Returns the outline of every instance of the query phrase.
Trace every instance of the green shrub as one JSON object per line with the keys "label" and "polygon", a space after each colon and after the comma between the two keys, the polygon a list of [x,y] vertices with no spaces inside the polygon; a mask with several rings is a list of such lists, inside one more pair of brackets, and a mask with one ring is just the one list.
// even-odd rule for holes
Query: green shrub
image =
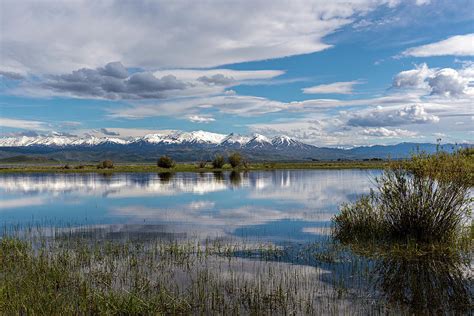
{"label": "green shrub", "polygon": [[208,161],[202,160],[198,162],[197,167],[198,168],[202,169],[206,167],[207,163],[207,162]]}
{"label": "green shrub", "polygon": [[114,165],[112,160],[105,160],[101,162],[97,167],[99,169],[110,169],[114,168]]}
{"label": "green shrub", "polygon": [[409,240],[426,243],[435,242],[450,242],[458,239],[464,230],[464,226],[470,215],[470,207],[469,186],[457,181],[448,181],[440,180],[420,172],[410,172],[400,168],[385,170],[382,176],[376,180],[377,191],[370,195],[364,196],[354,203],[342,206],[340,213],[333,218],[334,227],[333,236],[342,241],[367,239],[390,240]]}
{"label": "green shrub", "polygon": [[223,156],[219,154],[217,155],[216,155],[212,162],[212,165],[214,169],[219,169],[223,168],[224,164],[225,164],[225,160]]}
{"label": "green shrub", "polygon": [[165,155],[163,156],[162,156],[158,159],[157,166],[161,168],[168,168],[166,169],[173,168],[175,165],[175,161],[169,157]]}
{"label": "green shrub", "polygon": [[229,163],[232,167],[233,168],[239,167],[242,163],[243,159],[240,153],[234,152],[236,153],[232,153],[228,158],[228,161]]}

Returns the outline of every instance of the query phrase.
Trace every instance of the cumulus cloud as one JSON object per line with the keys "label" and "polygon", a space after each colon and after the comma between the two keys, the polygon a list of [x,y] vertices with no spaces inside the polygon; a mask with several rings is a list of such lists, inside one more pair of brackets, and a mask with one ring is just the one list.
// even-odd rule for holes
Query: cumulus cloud
{"label": "cumulus cloud", "polygon": [[188,120],[194,123],[209,123],[215,121],[215,119],[214,118],[209,116],[192,115],[188,117]]}
{"label": "cumulus cloud", "polygon": [[128,73],[127,69],[123,66],[121,62],[111,62],[106,65],[106,66],[102,68],[98,68],[98,71],[101,75],[114,77],[120,79],[124,79],[128,77]]}
{"label": "cumulus cloud", "polygon": [[23,81],[21,85],[11,89],[9,92],[13,94],[40,97],[61,96],[78,97],[94,99],[130,100],[171,98],[178,97],[193,97],[222,94],[226,93],[226,89],[235,85],[258,82],[262,84],[284,73],[284,71],[272,70],[243,71],[224,69],[201,70],[189,69],[175,69],[152,71],[139,71],[129,72],[121,62],[111,62],[95,69],[87,68],[82,68],[66,74],[40,76],[30,80]]}
{"label": "cumulus cloud", "polygon": [[464,94],[467,89],[468,89],[469,79],[461,76],[458,71],[450,68],[446,68],[438,71],[431,77],[427,80],[429,85],[431,89],[432,94],[447,96],[458,96]]}
{"label": "cumulus cloud", "polygon": [[409,124],[438,123],[439,119],[440,118],[435,115],[427,113],[423,105],[419,104],[413,104],[400,109],[394,108],[385,109],[381,107],[377,107],[376,109],[370,109],[366,111],[353,113],[349,114],[349,117],[346,123],[350,126],[372,127],[395,126]]}
{"label": "cumulus cloud", "polygon": [[112,60],[119,60],[132,67],[145,68],[191,68],[211,67],[226,64],[275,58],[320,51],[332,47],[323,41],[324,37],[353,22],[353,16],[361,17],[387,2],[397,4],[387,0],[309,1],[272,1],[271,5],[265,0],[227,2],[223,1],[194,2],[182,1],[175,2],[165,1],[96,1],[92,3],[80,1],[64,1],[4,0],[1,11],[9,13],[2,16],[2,29],[0,58],[1,64],[35,73],[64,73],[81,68],[97,68]]}
{"label": "cumulus cloud", "polygon": [[215,75],[208,77],[210,76],[203,76],[198,78],[197,80],[202,82],[206,84],[219,85],[227,86],[233,84],[237,81],[235,79],[231,77],[227,77],[222,74],[215,74]]}
{"label": "cumulus cloud", "polygon": [[376,128],[367,128],[362,130],[361,134],[366,136],[381,137],[393,138],[408,137],[412,137],[417,135],[417,133],[403,129],[388,129],[383,127],[380,127]]}
{"label": "cumulus cloud", "polygon": [[101,132],[105,135],[112,136],[119,136],[120,134],[120,133],[109,130],[105,128],[101,128],[100,131]]}
{"label": "cumulus cloud", "polygon": [[456,56],[474,56],[474,33],[469,34],[453,36],[447,39],[437,42],[407,49],[402,54],[402,56],[424,57],[439,56],[451,55]]}
{"label": "cumulus cloud", "polygon": [[189,82],[200,81],[197,79],[202,78],[201,81],[206,81],[206,79],[211,78],[210,81],[214,77],[218,79],[221,78],[234,79],[234,83],[243,83],[256,80],[261,81],[277,77],[285,73],[284,71],[280,70],[235,70],[223,68],[219,68],[215,69],[176,69],[156,70],[153,74],[158,77],[162,77],[168,75],[175,75],[178,79]]}
{"label": "cumulus cloud", "polygon": [[24,75],[23,75],[19,73],[8,71],[4,71],[0,70],[0,76],[1,76],[8,79],[13,80],[20,80],[25,78]]}
{"label": "cumulus cloud", "polygon": [[352,94],[353,92],[353,86],[360,83],[359,81],[350,81],[348,82],[336,82],[328,84],[324,84],[305,88],[302,89],[303,93],[308,94]]}
{"label": "cumulus cloud", "polygon": [[415,69],[400,72],[394,77],[392,85],[397,88],[426,88],[427,84],[425,80],[435,72],[428,67],[426,63],[415,66]]}
{"label": "cumulus cloud", "polygon": [[474,81],[474,66],[471,64],[465,64],[462,69],[457,70],[452,68],[434,69],[429,68],[425,62],[423,64],[415,66],[415,69],[399,72],[394,78],[392,86],[396,88],[404,88],[425,89],[430,92],[431,95],[438,95],[446,97],[459,97],[467,93],[471,90],[469,85],[471,81]]}
{"label": "cumulus cloud", "polygon": [[189,84],[179,80],[174,75],[168,75],[158,78],[149,72],[140,72],[134,73],[129,76],[127,71],[123,65],[119,62],[108,63],[105,67],[94,69],[84,68],[76,70],[69,74],[57,75],[48,76],[48,80],[41,84],[41,88],[53,91],[59,93],[69,94],[73,96],[92,98],[121,99],[140,99],[161,98],[165,97],[167,91],[172,90],[184,90]]}

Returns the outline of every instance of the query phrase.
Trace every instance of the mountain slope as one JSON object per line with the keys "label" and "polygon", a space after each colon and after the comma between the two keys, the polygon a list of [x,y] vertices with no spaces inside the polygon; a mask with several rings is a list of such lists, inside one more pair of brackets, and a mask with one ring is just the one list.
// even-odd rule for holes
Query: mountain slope
{"label": "mountain slope", "polygon": [[[403,158],[418,150],[430,153],[435,152],[437,148],[436,144],[422,143],[402,143],[398,145],[357,147],[352,149],[324,148],[303,143],[284,135],[271,138],[256,133],[252,137],[233,134],[226,135],[201,131],[186,132],[170,131],[133,138],[103,137],[86,136],[82,137],[58,135],[30,137],[14,137],[0,138],[0,158],[6,158],[22,155],[32,155],[64,161],[94,161],[108,158],[118,161],[154,161],[157,157],[166,154],[178,161],[193,161],[212,158],[217,153],[229,153],[233,151],[239,151],[251,160],[288,161],[333,160],[339,159]],[[466,147],[471,145],[457,145],[447,144],[441,149],[451,151],[458,147]]]}

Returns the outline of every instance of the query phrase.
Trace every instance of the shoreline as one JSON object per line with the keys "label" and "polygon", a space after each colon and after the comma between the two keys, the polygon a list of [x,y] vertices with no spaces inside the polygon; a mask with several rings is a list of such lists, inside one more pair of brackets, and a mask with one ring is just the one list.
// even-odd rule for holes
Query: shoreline
{"label": "shoreline", "polygon": [[301,169],[327,170],[344,169],[384,169],[389,163],[385,161],[343,161],[341,162],[335,161],[333,162],[303,162],[299,163],[279,162],[254,163],[246,168],[231,168],[230,165],[226,165],[222,168],[216,169],[211,167],[210,165],[204,168],[199,168],[196,164],[186,163],[177,164],[174,168],[167,169],[157,167],[156,164],[116,164],[112,169],[98,169],[96,165],[88,164],[69,164],[69,169],[64,166],[53,165],[43,165],[13,164],[6,166],[0,166],[0,174],[19,173],[114,173],[131,173],[154,172],[199,172],[240,171],[282,170]]}

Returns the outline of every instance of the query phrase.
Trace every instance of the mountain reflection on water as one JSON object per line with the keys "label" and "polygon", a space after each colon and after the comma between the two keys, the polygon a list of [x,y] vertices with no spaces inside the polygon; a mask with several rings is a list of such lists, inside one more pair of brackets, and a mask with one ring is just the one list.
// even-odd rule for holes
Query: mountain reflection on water
{"label": "mountain reflection on water", "polygon": [[[393,306],[391,312],[407,314],[468,314],[472,306],[472,271],[470,258],[445,254],[408,258],[397,256],[364,257],[344,248],[335,247],[328,234],[331,217],[338,211],[339,205],[369,191],[374,177],[380,171],[352,170],[277,170],[279,171],[236,172],[115,174],[108,175],[92,174],[56,174],[0,175],[0,220],[6,228],[11,224],[30,224],[39,221],[58,232],[65,231],[68,239],[72,236],[112,241],[131,240],[143,242],[211,239],[226,242],[263,242],[275,245],[278,251],[268,253],[234,251],[234,257],[245,263],[246,270],[241,273],[256,280],[258,272],[249,271],[251,260],[259,270],[273,264],[297,270],[303,269],[305,277],[312,276],[314,281],[308,282],[301,295],[321,295],[326,298],[344,296],[344,304],[358,304],[362,310],[374,302],[387,301]],[[220,267],[227,266],[216,259]],[[325,290],[318,294],[316,288]],[[242,266],[239,260],[235,265]]]}
{"label": "mountain reflection on water", "polygon": [[38,174],[0,175],[0,219],[8,223],[28,222],[53,219],[57,221],[91,225],[102,224],[126,224],[141,223],[165,225],[171,230],[204,236],[217,235],[256,237],[271,240],[310,240],[326,234],[330,219],[337,211],[339,205],[369,191],[372,176],[380,171],[354,170],[279,170],[275,171],[180,173],[108,174]]}

